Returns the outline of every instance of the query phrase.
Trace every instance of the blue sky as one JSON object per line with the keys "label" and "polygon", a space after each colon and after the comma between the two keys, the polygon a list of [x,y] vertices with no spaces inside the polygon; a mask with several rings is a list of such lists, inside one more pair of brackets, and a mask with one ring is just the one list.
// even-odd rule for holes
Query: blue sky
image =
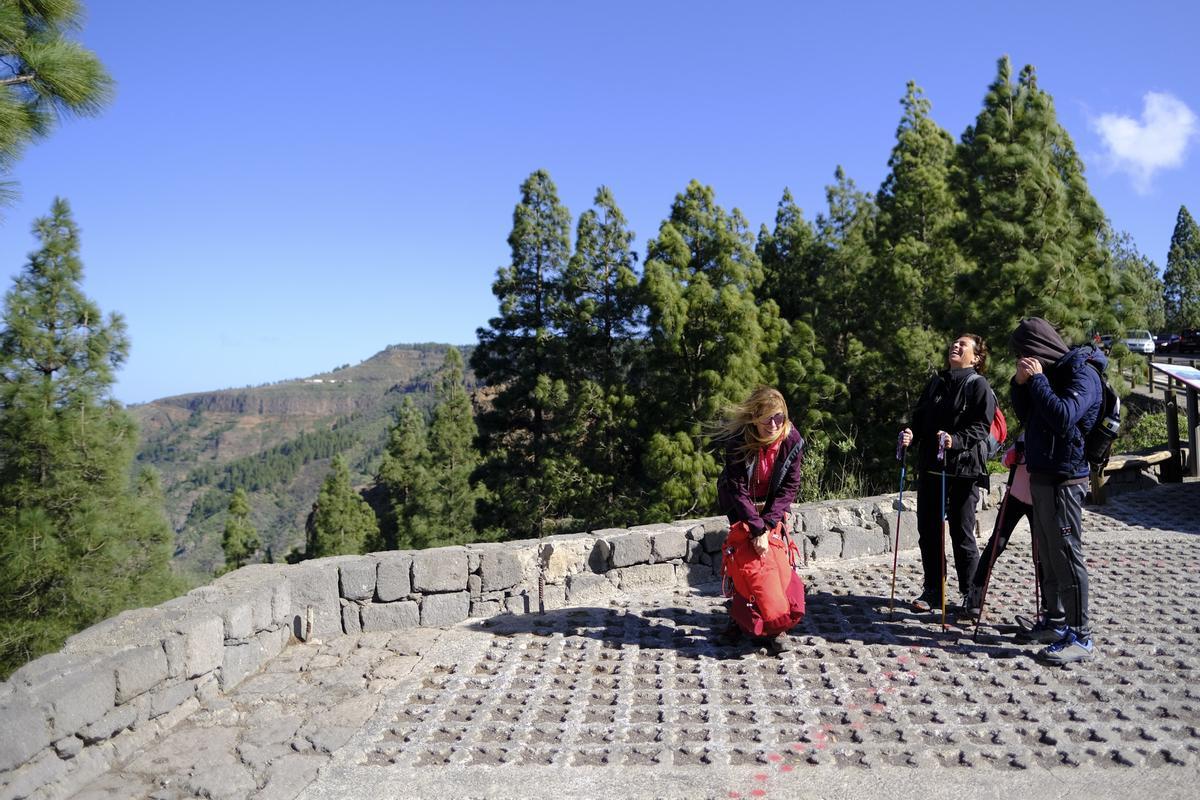
{"label": "blue sky", "polygon": [[506,242],[519,185],[533,169],[548,169],[574,218],[589,206],[598,185],[609,185],[632,226],[641,255],[678,194],[693,177],[713,187],[722,206],[740,208],[754,228],[771,221],[782,190],[788,186],[810,219],[824,208],[824,190],[839,163],[862,188],[875,191],[885,175],[906,81],[915,79],[933,103],[933,117],[957,138],[977,114],[1001,54],[1034,67],[1087,165],[1089,185],[1105,212],[1162,269],[1179,206],[1200,213],[1200,62],[1198,6],[1163,2],[718,3],[714,2],[390,2],[366,0],[343,6],[309,0],[213,0],[199,4],[153,0],[90,0],[80,39],[101,57],[118,83],[114,101],[98,118],[65,120],[51,137],[31,147],[13,172],[23,194],[0,224],[0,264],[7,288],[36,244],[28,229],[58,195],[69,199],[81,229],[86,291],[105,309],[125,315],[133,347],[114,392],[123,402],[300,377],[364,359],[391,343],[425,341],[468,343],[497,310],[490,283],[509,254]]}

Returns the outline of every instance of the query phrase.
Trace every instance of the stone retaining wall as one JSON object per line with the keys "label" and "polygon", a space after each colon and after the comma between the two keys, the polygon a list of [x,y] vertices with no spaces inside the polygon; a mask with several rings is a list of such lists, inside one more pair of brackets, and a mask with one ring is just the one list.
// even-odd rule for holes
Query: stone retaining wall
{"label": "stone retaining wall", "polygon": [[[538,575],[544,573],[541,603],[546,609],[602,603],[622,593],[680,585],[713,585],[719,577],[721,545],[729,526],[722,517],[521,541],[326,558],[290,565],[250,565],[157,607],[127,611],[71,637],[61,651],[26,664],[0,687],[0,799],[66,797],[193,712],[202,701],[229,689],[259,670],[293,641],[420,626],[446,626],[474,617],[527,613],[539,609]],[[788,521],[808,560],[840,559],[891,552],[897,520],[896,495],[796,505]],[[901,519],[900,549],[916,545],[915,496],[905,495]],[[979,513],[980,529],[990,533],[996,511],[987,507]]]}

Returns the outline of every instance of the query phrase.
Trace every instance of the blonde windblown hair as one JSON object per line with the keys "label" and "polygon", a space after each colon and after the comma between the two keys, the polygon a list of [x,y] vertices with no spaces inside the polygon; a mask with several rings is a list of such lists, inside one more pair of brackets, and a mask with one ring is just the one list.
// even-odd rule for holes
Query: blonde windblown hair
{"label": "blonde windblown hair", "polygon": [[[747,461],[758,450],[787,435],[791,428],[787,407],[783,396],[777,389],[761,384],[742,402],[727,407],[722,420],[713,426],[713,440],[737,442],[734,450]],[[775,436],[767,439],[760,437],[756,423],[765,421],[777,413],[784,413],[785,421]]]}

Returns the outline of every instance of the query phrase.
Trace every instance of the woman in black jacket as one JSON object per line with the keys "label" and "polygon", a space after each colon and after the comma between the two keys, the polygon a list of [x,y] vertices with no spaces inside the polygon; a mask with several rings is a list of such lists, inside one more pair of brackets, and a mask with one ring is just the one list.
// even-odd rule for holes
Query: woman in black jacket
{"label": "woman in black jacket", "polygon": [[975,516],[980,484],[987,474],[982,444],[988,436],[994,409],[994,396],[984,375],[988,352],[982,336],[966,333],[957,337],[948,350],[948,368],[931,377],[912,415],[912,425],[901,430],[900,441],[902,445],[918,444],[918,531],[924,577],[924,591],[911,603],[918,612],[941,607],[945,561],[942,532],[943,502],[951,539],[960,594],[966,596],[980,556],[975,537]]}

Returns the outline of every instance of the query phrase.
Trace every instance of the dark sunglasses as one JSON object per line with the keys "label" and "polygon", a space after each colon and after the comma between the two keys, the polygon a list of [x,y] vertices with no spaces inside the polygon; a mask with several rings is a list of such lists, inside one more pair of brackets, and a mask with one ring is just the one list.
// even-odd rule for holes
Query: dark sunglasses
{"label": "dark sunglasses", "polygon": [[786,414],[779,412],[764,420],[764,424],[770,423],[776,426],[781,426],[786,420]]}

